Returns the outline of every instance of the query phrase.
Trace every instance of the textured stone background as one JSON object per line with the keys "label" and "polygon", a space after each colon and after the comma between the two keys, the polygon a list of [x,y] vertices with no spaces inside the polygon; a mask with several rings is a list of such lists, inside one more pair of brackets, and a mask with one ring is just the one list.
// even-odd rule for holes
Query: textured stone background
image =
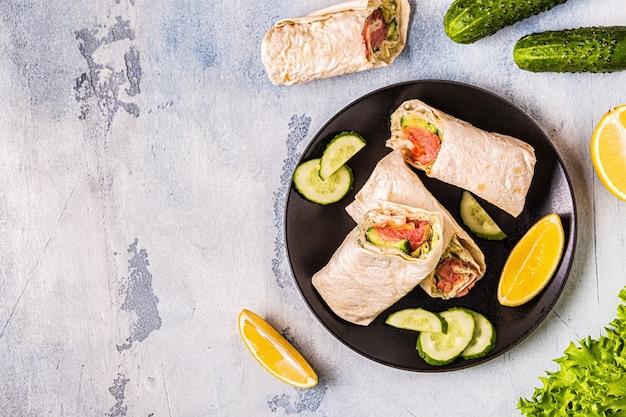
{"label": "textured stone background", "polygon": [[[441,23],[450,0],[411,0],[413,11],[408,45],[392,67],[289,87],[275,87],[267,80],[260,58],[260,40],[277,19],[298,16],[333,3],[329,0],[255,1],[128,0],[54,1],[1,0],[0,5],[0,335],[0,416],[276,416],[515,416],[518,397],[529,396],[572,339],[599,335],[613,317],[625,274],[626,204],[609,195],[594,175],[587,144],[597,120],[612,107],[626,102],[626,74],[533,74],[520,71],[511,60],[515,40],[537,30],[626,23],[623,0],[574,0],[471,45],[456,45],[446,38]],[[393,83],[418,79],[445,79],[473,84],[503,96],[528,113],[549,134],[572,176],[580,218],[578,250],[570,279],[554,310],[532,335],[505,355],[480,366],[451,374],[417,374],[390,369],[358,356],[332,337],[309,312],[290,275],[282,236],[284,202],[294,166],[311,137],[340,109],[368,92]],[[297,390],[271,377],[256,364],[242,344],[236,326],[237,313],[245,306],[264,316],[300,348],[320,374],[320,384],[312,390]]]}

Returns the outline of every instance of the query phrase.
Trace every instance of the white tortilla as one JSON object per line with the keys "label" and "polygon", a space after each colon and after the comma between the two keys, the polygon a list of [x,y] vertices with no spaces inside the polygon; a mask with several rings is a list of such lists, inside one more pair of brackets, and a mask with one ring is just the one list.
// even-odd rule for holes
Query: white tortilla
{"label": "white tortilla", "polygon": [[[380,202],[365,214],[358,225],[350,232],[325,266],[312,277],[313,285],[331,310],[338,316],[352,323],[365,326],[369,324],[381,313],[407,294],[429,275],[436,266],[443,250],[441,242],[442,230],[442,217],[440,213],[433,213],[423,210],[388,202]],[[414,219],[429,220],[433,231],[432,246],[428,254],[420,258],[414,258],[396,249],[382,249],[368,242],[365,236],[366,229],[395,213]]]}
{"label": "white tortilla", "polygon": [[442,298],[454,298],[475,284],[485,274],[486,266],[484,255],[478,246],[465,230],[459,225],[449,212],[432,194],[406,163],[400,151],[393,151],[380,160],[364,185],[355,196],[355,200],[344,209],[358,223],[362,220],[363,216],[371,207],[375,207],[379,201],[390,201],[404,205],[421,208],[427,211],[441,213],[443,220],[443,246],[444,250],[457,242],[462,248],[463,258],[475,265],[478,271],[478,275],[474,280],[466,281],[446,295],[437,290],[435,277],[433,273],[419,284],[431,297]]}
{"label": "white tortilla", "polygon": [[[391,117],[391,137],[387,142],[387,146],[395,150],[400,150],[409,164],[426,172],[427,175],[471,192],[516,217],[522,212],[533,176],[536,159],[534,149],[527,143],[519,139],[498,133],[488,132],[438,110],[416,99],[406,101],[395,110]],[[441,147],[435,162],[430,166],[423,166],[413,161],[411,157],[412,142],[404,135],[400,123],[401,117],[415,115],[437,126],[441,134]]]}
{"label": "white tortilla", "polygon": [[261,45],[261,57],[269,79],[275,85],[290,85],[390,65],[400,53],[406,43],[410,11],[410,6],[407,0],[396,0],[399,41],[391,51],[389,56],[368,60],[362,36],[363,25],[371,13],[379,7],[381,0],[351,0],[300,17],[280,20],[266,33]]}

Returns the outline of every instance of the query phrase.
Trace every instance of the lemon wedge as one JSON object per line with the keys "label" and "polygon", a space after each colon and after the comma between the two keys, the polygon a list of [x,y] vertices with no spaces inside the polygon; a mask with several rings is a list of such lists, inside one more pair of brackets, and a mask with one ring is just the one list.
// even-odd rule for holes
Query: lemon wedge
{"label": "lemon wedge", "polygon": [[243,309],[239,315],[238,322],[239,331],[246,346],[255,359],[270,373],[284,382],[300,388],[310,388],[318,384],[318,376],[302,355],[287,340],[262,318],[248,309]]}
{"label": "lemon wedge", "polygon": [[626,201],[626,104],[613,108],[603,116],[597,125],[592,136],[590,147],[591,147],[591,159],[598,177],[609,191],[622,200]]}
{"label": "lemon wedge", "polygon": [[561,220],[558,214],[552,213],[541,218],[529,229],[513,248],[506,261],[501,274],[497,290],[497,296],[499,303],[505,306],[514,307],[524,304],[532,299],[542,291],[551,279],[559,264],[564,248],[565,236]]}

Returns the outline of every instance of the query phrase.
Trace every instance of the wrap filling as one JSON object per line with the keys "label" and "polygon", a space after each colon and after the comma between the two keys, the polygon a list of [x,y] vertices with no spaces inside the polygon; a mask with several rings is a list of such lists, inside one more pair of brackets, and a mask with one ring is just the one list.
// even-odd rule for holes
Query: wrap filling
{"label": "wrap filling", "polygon": [[437,234],[433,233],[433,228],[429,220],[411,219],[404,215],[393,213],[390,217],[374,223],[366,230],[365,237],[368,242],[381,249],[394,249],[399,251],[414,258],[418,258],[425,257],[429,253],[431,248],[437,244],[438,238]]}
{"label": "wrap filling", "polygon": [[436,125],[416,116],[403,116],[401,119],[401,128],[404,135],[412,144],[410,151],[413,162],[427,168],[431,166],[435,161],[439,153],[441,146],[441,133],[439,129]]}
{"label": "wrap filling", "polygon": [[395,0],[383,0],[378,9],[374,10],[366,20],[362,30],[363,41],[365,48],[367,58],[370,62],[374,62],[383,58],[388,58],[401,40],[400,34],[397,29],[398,25],[398,18],[397,14],[398,8]]}
{"label": "wrap filling", "polygon": [[455,235],[444,252],[439,263],[434,272],[434,285],[439,293],[445,298],[457,298],[466,295],[480,276],[479,269],[471,257],[459,242]]}

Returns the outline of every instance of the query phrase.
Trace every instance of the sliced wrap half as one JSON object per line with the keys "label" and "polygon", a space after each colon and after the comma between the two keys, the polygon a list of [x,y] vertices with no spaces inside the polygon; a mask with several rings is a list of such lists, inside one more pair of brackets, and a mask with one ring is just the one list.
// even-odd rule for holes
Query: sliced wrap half
{"label": "sliced wrap half", "polygon": [[391,137],[387,142],[388,147],[402,152],[408,164],[424,171],[429,176],[470,191],[516,217],[521,213],[524,207],[527,193],[532,181],[536,159],[533,147],[527,143],[511,136],[484,131],[468,123],[440,111],[416,99],[406,101],[395,110],[391,117]]}
{"label": "sliced wrap half", "polygon": [[[325,266],[312,277],[312,284],[329,307],[336,315],[349,322],[360,325],[368,325],[381,313],[403,297],[414,288],[434,270],[442,253],[442,214],[388,202],[377,202],[363,215],[355,228],[350,232]],[[409,243],[410,249],[404,245],[401,236],[405,236]]]}
{"label": "sliced wrap half", "polygon": [[262,41],[261,48],[262,61],[271,82],[277,85],[290,85],[390,65],[400,53],[406,43],[410,11],[408,0],[351,0],[300,17],[280,20],[267,32]]}
{"label": "sliced wrap half", "polygon": [[355,200],[346,207],[347,212],[358,224],[369,209],[376,206],[381,201],[391,201],[396,203],[420,208],[441,214],[443,219],[443,252],[431,274],[419,284],[431,297],[444,299],[457,298],[465,295],[485,273],[486,269],[484,254],[469,235],[455,220],[445,207],[433,196],[420,179],[407,164],[399,151],[394,151],[380,160],[364,185],[355,196]]}

